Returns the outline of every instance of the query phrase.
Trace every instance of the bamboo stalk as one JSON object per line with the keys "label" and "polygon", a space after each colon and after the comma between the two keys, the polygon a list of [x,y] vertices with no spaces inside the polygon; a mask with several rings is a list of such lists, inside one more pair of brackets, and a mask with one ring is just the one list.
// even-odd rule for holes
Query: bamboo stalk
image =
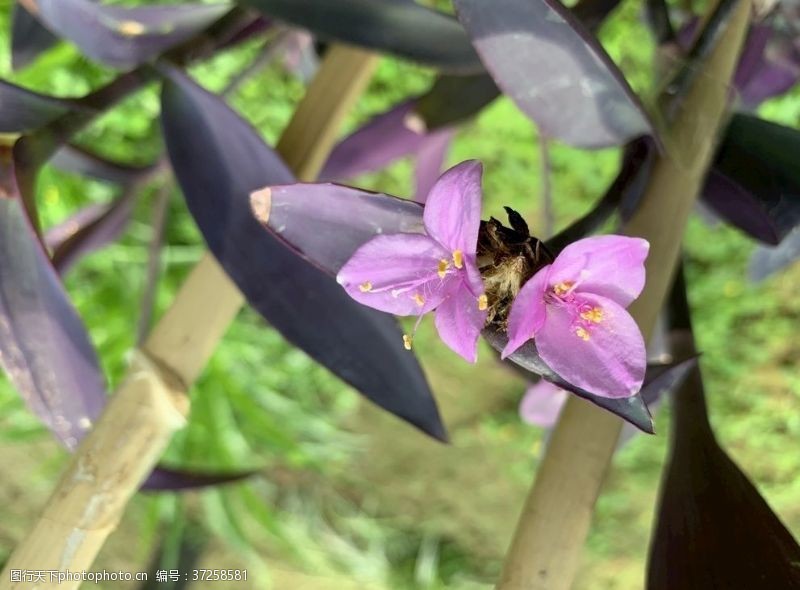
{"label": "bamboo stalk", "polygon": [[[211,255],[206,254],[183,285],[170,308],[147,339],[129,377],[112,397],[90,433],[82,442],[32,530],[11,555],[0,577],[0,590],[30,588],[30,582],[11,582],[12,570],[46,572],[45,578],[34,586],[39,589],[68,590],[79,587],[80,580],[60,581],[49,577],[49,572],[80,572],[89,568],[108,535],[114,530],[128,502],[157,461],[173,433],[184,424],[190,403],[185,391],[198,377],[213,351],[244,302],[243,297]],[[377,63],[377,56],[355,48],[333,46],[278,144],[278,150],[300,179],[310,180],[316,175],[333,146],[343,118],[364,90]]]}
{"label": "bamboo stalk", "polygon": [[[571,586],[578,567],[581,548],[588,532],[595,502],[611,460],[622,424],[621,419],[571,395],[562,413],[521,514],[496,590],[566,590]],[[656,162],[642,205],[623,230],[625,234],[647,238],[652,246],[647,262],[647,283],[642,294],[629,310],[648,340],[673,276],[687,219],[712,156],[717,136],[723,123],[733,71],[747,31],[751,12],[751,0],[741,0],[722,38],[693,85],[666,139],[668,152]]]}

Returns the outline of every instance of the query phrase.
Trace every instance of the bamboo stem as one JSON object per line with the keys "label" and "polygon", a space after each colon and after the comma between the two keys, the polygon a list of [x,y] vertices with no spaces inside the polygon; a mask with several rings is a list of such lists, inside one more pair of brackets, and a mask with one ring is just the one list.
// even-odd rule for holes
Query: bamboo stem
{"label": "bamboo stem", "polygon": [[[39,521],[11,555],[0,577],[0,590],[30,587],[10,580],[12,570],[78,572],[90,567],[97,553],[123,514],[126,504],[155,464],[172,434],[184,424],[189,405],[186,390],[198,377],[217,344],[243,304],[243,297],[212,256],[206,254],[181,288],[171,306],[147,339],[129,377],[112,397],[91,432],[80,446],[49,500]],[[333,146],[343,119],[365,88],[377,63],[377,56],[355,48],[333,46],[278,144],[278,150],[300,179],[309,181],[317,174]],[[80,581],[60,581],[47,577],[35,586],[39,589],[66,590],[79,587]]]}
{"label": "bamboo stem", "polygon": [[[182,393],[168,389],[143,357],[139,357],[131,374],[118,390],[93,429],[81,443],[57,485],[34,528],[12,554],[3,572],[0,589],[19,589],[35,587],[67,589],[78,588],[81,579],[59,579],[59,575],[79,574],[88,569],[110,533],[115,529],[127,503],[158,459],[173,433],[184,425],[188,407],[188,398]],[[28,578],[15,572],[33,573],[34,579]]]}
{"label": "bamboo stem", "polygon": [[[588,532],[595,502],[612,457],[622,424],[620,419],[574,396],[569,397],[521,514],[496,590],[566,590],[571,586],[578,567],[581,548]],[[750,22],[751,0],[741,0],[730,20],[723,37],[693,85],[665,140],[669,151],[656,162],[642,205],[623,230],[625,234],[644,237],[650,241],[651,249],[647,264],[647,283],[641,296],[629,309],[647,339],[650,335],[667,293],[676,265],[687,219],[712,156],[719,130],[724,121],[730,82]]]}

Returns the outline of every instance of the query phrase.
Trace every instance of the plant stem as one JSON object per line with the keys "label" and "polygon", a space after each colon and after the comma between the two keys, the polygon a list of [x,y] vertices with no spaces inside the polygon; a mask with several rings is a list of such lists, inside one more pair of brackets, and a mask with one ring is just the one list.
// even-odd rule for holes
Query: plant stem
{"label": "plant stem", "polygon": [[[589,528],[595,502],[613,454],[622,424],[620,419],[572,395],[562,413],[523,510],[496,590],[566,590],[571,586],[578,566],[581,549]],[[665,139],[668,152],[657,159],[642,203],[624,229],[625,234],[647,238],[652,246],[646,265],[648,279],[643,294],[629,309],[648,341],[672,280],[687,219],[711,159],[728,101],[728,87],[750,22],[751,0],[739,1],[717,45],[703,65],[703,74],[696,77]]]}

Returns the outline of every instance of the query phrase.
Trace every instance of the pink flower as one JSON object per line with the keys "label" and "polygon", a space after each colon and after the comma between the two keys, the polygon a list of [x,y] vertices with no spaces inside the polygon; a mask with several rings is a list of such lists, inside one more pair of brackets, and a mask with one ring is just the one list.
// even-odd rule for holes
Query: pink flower
{"label": "pink flower", "polygon": [[[481,210],[481,185],[482,165],[476,161],[466,161],[445,172],[435,184],[428,195],[423,215],[425,234],[398,234],[377,236],[361,246],[338,272],[337,280],[354,299],[367,306],[400,316],[422,315],[435,309],[435,324],[441,338],[450,348],[470,362],[475,362],[477,355],[477,340],[486,319],[487,300],[476,260],[476,252]],[[411,348],[411,336],[404,336],[406,347]]]}
{"label": "pink flower", "polygon": [[519,412],[521,419],[526,423],[547,428],[552,427],[557,421],[562,408],[567,399],[568,393],[556,385],[545,380],[541,380],[528,387],[523,398],[520,403]]}
{"label": "pink flower", "polygon": [[625,309],[643,290],[645,279],[644,262],[650,245],[643,239],[609,235],[583,239],[568,245],[551,264],[541,269],[523,286],[512,305],[508,323],[509,340],[502,354],[504,359],[533,337],[540,356],[557,374],[570,383],[597,395],[612,398],[628,397],[637,393],[641,387],[646,369],[646,353],[642,336],[635,322]]}

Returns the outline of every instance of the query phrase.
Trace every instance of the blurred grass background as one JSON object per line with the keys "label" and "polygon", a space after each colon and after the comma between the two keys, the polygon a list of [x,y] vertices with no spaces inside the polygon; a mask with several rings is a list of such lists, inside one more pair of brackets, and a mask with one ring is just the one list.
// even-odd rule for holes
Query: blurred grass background
{"label": "blurred grass background", "polygon": [[[478,366],[467,365],[438,342],[430,322],[424,323],[415,346],[440,402],[454,443],[448,448],[429,441],[411,428],[361,402],[357,395],[284,341],[250,310],[242,311],[192,393],[191,425],[177,436],[164,459],[172,465],[210,469],[259,469],[259,475],[244,483],[182,495],[139,495],[96,566],[138,572],[155,563],[167,570],[196,561],[206,568],[247,567],[250,586],[316,590],[348,588],[466,590],[491,587],[543,446],[545,432],[520,423],[515,410],[526,384],[483,349]],[[759,286],[745,280],[752,243],[735,230],[719,225],[710,227],[694,215],[686,237],[687,269],[713,424],[721,440],[795,534],[800,534],[800,414],[799,337],[798,266]],[[637,436],[616,454],[613,471],[601,495],[576,589],[640,589],[660,471],[667,447],[669,410],[657,415],[657,436]],[[151,185],[140,200],[133,223],[119,242],[83,260],[66,278],[67,288],[89,329],[112,388],[120,381],[136,336],[156,187]],[[447,162],[477,157],[486,164],[484,215],[502,217],[503,204],[523,212],[535,232],[542,229],[541,168],[535,128],[506,100],[499,100],[459,132]],[[27,411],[5,378],[0,378],[0,563],[40,509],[66,456]],[[158,90],[155,85],[123,102],[81,134],[80,143],[126,162],[148,163],[164,152],[158,126]],[[3,77],[37,90],[65,96],[85,94],[114,75],[84,59],[72,47],[61,43],[24,72],[10,73],[8,46],[10,4],[0,3],[0,71]],[[591,206],[615,173],[619,151],[582,152],[555,143],[551,149],[556,228],[562,227]],[[244,83],[231,102],[273,145],[303,93],[303,85],[276,63]],[[626,1],[601,31],[604,44],[638,91],[650,92],[653,49],[635,3]],[[161,314],[203,248],[203,242],[176,189],[172,191],[156,308]],[[39,180],[39,201],[44,225],[54,224],[86,204],[111,200],[117,189],[48,168]],[[386,57],[347,125],[349,130],[403,97],[424,90],[432,73]],[[203,85],[218,92],[259,53],[259,42],[251,42],[191,70]],[[361,186],[399,195],[411,195],[411,164],[402,160],[387,170],[353,181]],[[764,105],[762,115],[787,124],[799,124],[800,98],[796,93]]]}

